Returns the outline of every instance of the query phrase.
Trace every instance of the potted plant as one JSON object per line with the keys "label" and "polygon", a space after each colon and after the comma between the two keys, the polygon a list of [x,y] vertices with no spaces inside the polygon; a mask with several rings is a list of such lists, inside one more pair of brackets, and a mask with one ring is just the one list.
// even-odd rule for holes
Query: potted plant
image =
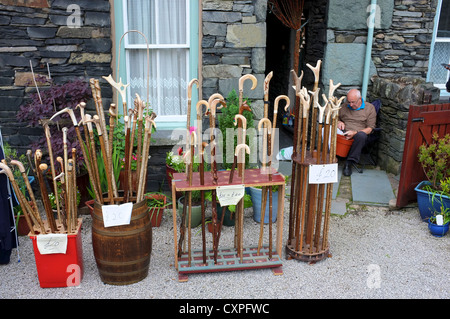
{"label": "potted plant", "polygon": [[[225,215],[223,219],[223,225],[226,226],[234,226],[235,224],[235,219],[236,205],[228,205],[230,206],[226,206],[225,213]],[[250,194],[246,193],[244,195],[244,208],[248,208],[252,207],[252,200]],[[221,220],[222,216],[223,208],[220,204],[218,197],[217,199],[217,217],[219,221]],[[208,190],[205,194],[205,200],[211,202],[212,202],[212,192]]]}
{"label": "potted plant", "polygon": [[425,221],[430,218],[433,212],[440,210],[441,204],[444,209],[450,208],[450,134],[445,135],[443,138],[439,138],[438,134],[435,132],[432,137],[432,142],[427,146],[422,144],[419,148],[418,159],[425,173],[427,180],[423,181],[417,185],[415,189],[417,196],[418,205],[421,218]]}
{"label": "potted plant", "polygon": [[449,230],[450,218],[450,208],[445,208],[441,205],[440,210],[441,211],[436,212],[429,218],[428,225],[429,230],[432,235],[437,237],[441,237],[445,235],[448,231]]}
{"label": "potted plant", "polygon": [[[253,205],[253,218],[256,222],[261,223],[262,199],[262,187],[248,187],[249,191]],[[272,222],[275,222],[277,218],[278,208],[278,191],[279,185],[275,185],[269,189],[272,193]],[[266,204],[264,216],[264,223],[267,224],[269,223],[269,193],[267,192]]]}
{"label": "potted plant", "polygon": [[[201,196],[200,191],[196,190],[198,191],[192,191],[191,194],[191,201],[192,205],[191,210],[191,227],[194,228],[201,224],[202,217]],[[186,194],[178,199],[177,213],[181,216],[182,214],[185,201],[185,197],[183,196],[188,196],[188,195],[187,191]],[[186,225],[188,222],[188,211],[189,207],[187,205],[186,210]],[[188,203],[187,199],[185,203]]]}
{"label": "potted plant", "polygon": [[151,218],[151,222],[153,227],[159,227],[161,224],[163,213],[165,208],[169,205],[167,202],[167,197],[165,194],[158,192],[149,192],[144,195],[146,200],[147,200],[147,205],[149,208],[149,213]]}
{"label": "potted plant", "polygon": [[[230,91],[226,99],[226,103],[227,107],[222,108],[220,113],[218,115],[218,127],[223,137],[223,144],[226,145],[226,141],[228,141],[227,133],[227,129],[235,131],[239,128],[235,124],[235,115],[240,114],[239,97],[234,89]],[[254,128],[253,113],[246,109],[242,109],[242,115],[246,118],[247,128]],[[233,161],[229,162],[224,161],[221,166],[225,169],[231,169]],[[246,168],[250,168],[249,157],[247,154],[246,156],[245,164]],[[238,133],[234,132],[234,144],[233,151],[237,145],[237,134]],[[251,104],[247,97],[242,100],[244,100],[250,108]],[[249,145],[250,138],[247,136],[246,144]]]}

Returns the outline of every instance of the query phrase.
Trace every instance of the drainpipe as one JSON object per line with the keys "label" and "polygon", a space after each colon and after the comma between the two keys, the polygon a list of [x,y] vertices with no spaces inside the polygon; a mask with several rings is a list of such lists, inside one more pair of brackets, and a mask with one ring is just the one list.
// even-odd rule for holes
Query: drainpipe
{"label": "drainpipe", "polygon": [[370,66],[372,47],[373,41],[373,37],[375,21],[377,2],[376,0],[371,0],[370,9],[370,13],[368,21],[368,32],[366,48],[366,53],[365,58],[363,78],[362,89],[361,95],[364,100],[366,99],[369,77]]}

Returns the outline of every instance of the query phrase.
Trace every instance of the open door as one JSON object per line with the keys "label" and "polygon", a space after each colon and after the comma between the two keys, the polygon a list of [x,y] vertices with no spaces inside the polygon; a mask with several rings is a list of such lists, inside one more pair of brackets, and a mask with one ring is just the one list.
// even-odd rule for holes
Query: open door
{"label": "open door", "polygon": [[396,207],[405,207],[408,203],[416,201],[416,194],[414,190],[418,183],[426,179],[425,174],[418,160],[418,156],[419,146],[423,144],[429,144],[433,133],[436,132],[442,137],[446,134],[450,134],[450,103],[445,104],[415,105],[410,105],[402,163]]}

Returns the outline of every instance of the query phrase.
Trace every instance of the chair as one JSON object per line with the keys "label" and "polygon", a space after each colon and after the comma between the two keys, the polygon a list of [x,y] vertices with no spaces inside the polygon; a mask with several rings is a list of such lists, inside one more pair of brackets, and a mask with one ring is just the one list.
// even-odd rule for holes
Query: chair
{"label": "chair", "polygon": [[[360,159],[358,163],[353,163],[353,167],[359,172],[357,173],[363,173],[363,169],[364,169],[366,165],[371,165],[376,166],[377,164],[376,159],[374,159],[373,154],[377,154],[378,150],[378,142],[380,138],[382,129],[377,125],[379,124],[378,115],[381,108],[381,101],[382,100],[378,99],[370,103],[375,107],[377,115],[377,120],[376,127],[373,131],[368,137],[366,144],[362,150]],[[356,165],[360,164],[361,168]]]}

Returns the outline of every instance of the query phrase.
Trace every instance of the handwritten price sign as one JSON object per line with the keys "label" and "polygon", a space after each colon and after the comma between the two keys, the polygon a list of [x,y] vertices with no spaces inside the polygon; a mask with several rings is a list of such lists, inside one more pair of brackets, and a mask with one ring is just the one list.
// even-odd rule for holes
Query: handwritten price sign
{"label": "handwritten price sign", "polygon": [[115,226],[126,225],[130,224],[131,217],[132,211],[132,203],[126,203],[121,205],[106,205],[102,206],[102,214],[104,223],[104,227],[110,227]]}
{"label": "handwritten price sign", "polygon": [[309,165],[309,184],[317,184],[336,183],[338,180],[338,163],[333,164],[313,165]]}
{"label": "handwritten price sign", "polygon": [[223,206],[236,205],[244,195],[245,193],[245,186],[243,185],[230,185],[228,186],[218,186],[216,189],[218,198],[221,206]]}
{"label": "handwritten price sign", "polygon": [[46,254],[65,254],[67,249],[67,234],[45,234],[36,236],[36,242],[39,253],[43,255]]}

